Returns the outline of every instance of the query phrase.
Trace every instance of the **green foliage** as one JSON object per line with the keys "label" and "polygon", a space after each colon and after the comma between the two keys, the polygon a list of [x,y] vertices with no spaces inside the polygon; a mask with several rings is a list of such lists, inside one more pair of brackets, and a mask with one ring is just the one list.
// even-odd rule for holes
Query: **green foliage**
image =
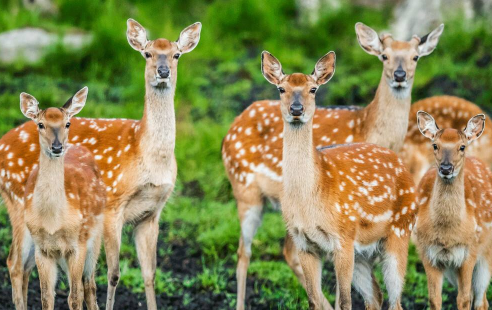
{"label": "green foliage", "polygon": [[[26,26],[41,27],[60,35],[80,29],[93,35],[93,44],[77,52],[66,50],[60,45],[50,48],[46,57],[34,66],[19,61],[12,65],[0,65],[0,135],[26,120],[19,110],[19,93],[23,91],[33,94],[44,107],[61,104],[83,86],[89,86],[89,101],[80,116],[141,118],[143,109],[144,87],[144,59],[128,45],[125,35],[127,18],[134,18],[147,28],[150,39],[162,37],[175,41],[184,27],[199,20],[203,25],[201,40],[195,51],[181,57],[175,106],[178,124],[176,155],[178,163],[178,181],[175,193],[162,215],[158,252],[157,293],[169,296],[180,296],[184,306],[196,301],[197,295],[211,293],[225,300],[224,308],[235,307],[235,276],[236,252],[240,230],[235,203],[222,165],[220,153],[221,143],[233,118],[254,100],[278,97],[277,90],[263,79],[260,70],[260,52],[267,49],[280,59],[286,72],[311,72],[317,59],[332,49],[337,53],[337,70],[333,80],[318,93],[319,105],[370,103],[381,74],[382,65],[376,58],[365,53],[357,44],[353,25],[359,20],[378,30],[388,29],[391,7],[380,10],[344,5],[340,10],[324,11],[315,26],[299,23],[295,1],[275,0],[206,0],[150,0],[146,1],[124,0],[93,1],[89,0],[56,0],[60,12],[55,17],[24,10],[19,1],[1,0],[0,32]],[[486,21],[463,22],[458,16],[448,22],[437,49],[429,56],[419,60],[413,95],[415,99],[443,93],[456,95],[472,100],[489,110],[492,99],[491,83],[492,31]],[[283,309],[300,309],[308,306],[305,292],[282,258],[284,227],[280,214],[267,209],[260,229],[254,241],[249,275],[255,279],[251,293],[259,306]],[[121,284],[140,294],[144,287],[133,242],[132,227],[128,225],[124,231],[121,252]],[[427,298],[426,278],[415,250],[411,246],[404,303],[409,308],[426,305]],[[9,285],[5,263],[11,239],[11,232],[5,208],[0,208],[0,284],[3,289]],[[186,274],[176,271],[173,255],[182,248],[192,264]],[[333,302],[334,294],[332,266],[327,265],[323,275],[327,297]],[[99,284],[107,284],[105,257],[102,252],[97,279]],[[444,299],[451,305],[455,290],[446,285]],[[60,288],[66,290],[66,281]]]}

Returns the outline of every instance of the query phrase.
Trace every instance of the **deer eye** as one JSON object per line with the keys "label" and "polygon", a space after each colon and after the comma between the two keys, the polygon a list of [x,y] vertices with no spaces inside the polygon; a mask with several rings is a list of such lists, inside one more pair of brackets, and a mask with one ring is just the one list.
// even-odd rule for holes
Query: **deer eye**
{"label": "deer eye", "polygon": [[179,59],[181,55],[180,53],[175,53],[177,54],[174,54],[173,58],[175,59]]}
{"label": "deer eye", "polygon": [[318,89],[314,87],[310,89],[310,93],[315,94],[317,90]]}
{"label": "deer eye", "polygon": [[438,148],[437,144],[433,144],[434,151],[435,150],[439,149]]}
{"label": "deer eye", "polygon": [[44,129],[45,127],[43,123],[38,123],[38,128],[40,129]]}
{"label": "deer eye", "polygon": [[465,145],[461,145],[460,147],[460,151],[464,151],[465,149]]}
{"label": "deer eye", "polygon": [[415,61],[417,61],[419,58],[419,56],[416,56],[412,59]]}
{"label": "deer eye", "polygon": [[383,61],[388,60],[388,58],[386,54],[382,54],[381,57],[383,60]]}
{"label": "deer eye", "polygon": [[65,128],[69,129],[68,128],[70,127],[71,123],[69,122],[67,122]]}
{"label": "deer eye", "polygon": [[278,88],[278,89],[280,93],[285,93],[285,89],[281,87]]}
{"label": "deer eye", "polygon": [[144,52],[146,53],[144,54],[146,58],[151,58],[152,55],[148,52]]}

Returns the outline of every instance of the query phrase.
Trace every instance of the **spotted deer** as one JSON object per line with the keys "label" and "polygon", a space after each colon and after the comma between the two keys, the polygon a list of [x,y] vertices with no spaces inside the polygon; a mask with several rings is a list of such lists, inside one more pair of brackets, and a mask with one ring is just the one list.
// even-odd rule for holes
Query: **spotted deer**
{"label": "spotted deer", "polygon": [[419,129],[422,135],[431,141],[436,167],[431,168],[423,177],[418,188],[419,201],[418,216],[415,230],[416,244],[427,275],[429,298],[431,309],[441,309],[442,303],[441,290],[442,292],[443,274],[454,285],[458,287],[457,309],[489,309],[486,294],[490,281],[492,269],[492,174],[488,167],[479,159],[466,156],[469,144],[481,136],[485,127],[485,114],[479,114],[471,118],[463,130],[447,128],[440,130],[431,114],[419,110],[417,116]]}
{"label": "spotted deer", "polygon": [[[412,173],[417,184],[432,165],[434,161],[431,144],[427,143],[427,139],[420,133],[415,116],[419,110],[426,111],[433,116],[438,124],[445,128],[464,128],[471,116],[484,113],[481,108],[469,101],[453,96],[436,96],[417,101],[411,106],[408,130],[403,146],[399,155]],[[467,148],[467,154],[471,156],[476,157],[483,161],[490,167],[492,167],[492,152],[489,151],[492,146],[492,133],[485,132],[480,139],[471,144]],[[488,118],[485,120],[487,128],[492,128],[492,122]]]}
{"label": "spotted deer", "polygon": [[[87,147],[93,154],[106,186],[107,198],[107,206],[104,219],[104,242],[108,267],[108,282],[107,309],[113,309],[115,292],[119,279],[119,256],[122,228],[125,223],[134,223],[135,242],[145,287],[148,309],[157,309],[154,288],[154,284],[159,217],[165,203],[173,191],[177,172],[177,167],[174,153],[176,129],[174,106],[174,98],[176,87],[178,62],[181,55],[192,51],[199,42],[201,27],[201,23],[196,23],[184,29],[175,43],[164,38],[148,41],[146,31],[136,20],[129,19],[127,23],[127,37],[129,44],[143,56],[146,62],[145,71],[145,86],[146,90],[144,110],[142,120],[72,118],[70,143]],[[38,162],[39,143],[36,138],[36,123],[28,122],[8,132],[0,141],[0,189],[5,202],[16,210],[21,205],[28,174]]]}
{"label": "spotted deer", "polygon": [[[388,34],[378,35],[372,28],[358,22],[355,27],[358,41],[363,50],[378,57],[383,64],[382,76],[373,101],[366,108],[352,107],[316,107],[313,120],[314,145],[318,147],[343,143],[362,142],[371,142],[398,152],[401,148],[407,129],[411,99],[410,95],[418,59],[429,54],[434,50],[443,31],[443,24],[423,38],[415,36],[409,41],[396,41]],[[238,254],[237,276],[238,286],[237,309],[243,309],[246,286],[246,277],[250,259],[252,241],[261,222],[264,200],[269,199],[276,207],[280,207],[279,200],[283,176],[282,143],[284,126],[279,109],[280,101],[267,100],[255,102],[234,120],[224,140],[222,150],[222,157],[237,203],[241,229]],[[300,281],[304,283],[302,272],[293,242],[287,234],[284,246],[285,259]]]}
{"label": "spotted deer", "polygon": [[[54,298],[58,262],[68,274],[70,290],[68,300],[70,309],[83,309],[84,298],[88,310],[98,309],[94,273],[100,249],[103,229],[103,216],[106,199],[105,187],[92,154],[89,150],[82,146],[72,146],[67,143],[71,116],[78,114],[85,104],[88,91],[87,86],[68,100],[62,108],[50,108],[40,111],[38,101],[31,95],[24,93],[20,95],[21,110],[25,116],[33,120],[39,132],[39,148],[37,152],[39,160],[28,177],[23,198],[24,204],[17,209],[11,204],[7,204],[13,231],[13,238],[8,260],[8,265],[12,284],[13,298],[16,309],[27,309],[27,291],[29,274],[35,263],[38,269],[41,292],[42,309],[54,309]],[[16,179],[19,173],[12,173],[11,178]],[[16,165],[22,160],[18,159]]]}
{"label": "spotted deer", "polygon": [[319,87],[330,80],[335,70],[335,52],[330,52],[318,60],[311,75],[297,73],[284,75],[280,62],[268,52],[262,52],[262,72],[265,78],[279,89],[280,95],[279,109],[283,120],[283,179],[280,200],[284,222],[297,250],[311,309],[333,309],[321,291],[321,261],[327,255],[333,259],[337,283],[337,307],[344,310],[351,309],[351,282],[364,299],[367,309],[380,309],[382,305],[382,293],[372,271],[377,257],[382,259],[384,279],[388,292],[390,309],[401,309],[400,300],[406,269],[408,246],[416,212],[416,196],[411,175],[393,151],[373,144],[358,143],[316,148],[314,137],[315,96]]}

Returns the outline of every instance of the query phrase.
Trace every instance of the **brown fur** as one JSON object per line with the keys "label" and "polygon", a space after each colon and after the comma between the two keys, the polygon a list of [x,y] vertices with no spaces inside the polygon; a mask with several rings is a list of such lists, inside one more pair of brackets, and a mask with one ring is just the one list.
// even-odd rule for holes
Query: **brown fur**
{"label": "brown fur", "polygon": [[[116,286],[119,281],[119,254],[121,242],[121,233],[123,225],[130,222],[135,224],[135,241],[145,287],[148,309],[156,309],[154,282],[156,263],[156,253],[159,217],[165,203],[172,193],[176,179],[177,169],[174,153],[176,127],[175,129],[174,97],[177,78],[178,59],[174,58],[175,53],[189,53],[198,43],[201,24],[196,23],[184,29],[178,42],[165,43],[170,41],[163,39],[147,41],[144,28],[134,20],[129,20],[127,34],[130,45],[142,53],[149,52],[152,56],[146,59],[145,75],[146,79],[146,91],[144,113],[141,120],[72,118],[70,143],[88,148],[92,153],[101,171],[108,198],[105,214],[104,233],[105,248],[108,266],[108,286],[107,309],[113,309]],[[38,163],[39,143],[36,138],[36,125],[32,122],[28,122],[8,132],[0,141],[0,191],[8,207],[15,209],[24,193],[27,176]],[[170,77],[168,82],[160,83],[156,80],[157,55],[165,57],[170,69]],[[22,160],[22,165],[18,165],[18,160]]]}
{"label": "brown fur", "polygon": [[[34,259],[38,268],[41,290],[41,298],[43,309],[54,309],[54,295],[57,273],[57,262],[62,261],[66,263],[70,284],[69,309],[81,309],[84,298],[88,309],[98,309],[95,292],[96,288],[94,274],[101,243],[103,218],[106,196],[103,183],[92,155],[86,148],[72,146],[57,158],[53,155],[52,145],[59,140],[64,151],[67,147],[68,125],[71,114],[78,112],[85,102],[87,87],[75,94],[81,97],[80,104],[69,102],[79,108],[72,108],[69,103],[64,109],[52,108],[39,112],[37,100],[28,94],[21,94],[21,109],[25,115],[35,120],[40,127],[39,134],[34,133],[43,146],[36,151],[40,163],[33,166],[32,172],[26,177],[25,190],[21,198],[12,195],[6,198],[15,197],[13,204],[11,200],[6,201],[14,234],[8,260],[13,292],[13,299],[16,309],[27,309],[27,286]],[[23,171],[6,171],[8,181],[11,173],[13,180],[24,178]],[[22,157],[17,157],[17,166],[25,166]],[[0,184],[8,188],[11,183],[2,181]],[[17,140],[26,139],[25,135]],[[2,190],[2,197],[6,196]]]}
{"label": "brown fur", "polygon": [[[402,163],[392,151],[373,144],[358,143],[317,150],[313,140],[313,118],[315,114],[315,96],[309,90],[328,81],[324,76],[331,76],[334,72],[334,53],[329,53],[319,60],[315,68],[322,68],[319,73],[316,69],[312,76],[305,76],[305,84],[293,86],[289,77],[278,76],[280,64],[272,55],[263,52],[263,73],[266,79],[285,91],[281,96],[280,109],[283,120],[283,185],[280,197],[283,217],[288,231],[297,249],[311,309],[332,309],[321,290],[321,260],[327,255],[333,258],[337,280],[337,308],[345,310],[351,309],[351,284],[354,276],[354,285],[363,295],[367,309],[379,309],[381,305],[381,292],[372,272],[373,264],[376,258],[382,258],[385,282],[388,289],[390,309],[401,309],[400,300],[406,268],[408,245],[416,214],[416,196],[411,176]],[[303,113],[299,115],[293,113],[291,107],[302,103]]]}
{"label": "brown fur", "polygon": [[447,278],[458,287],[457,309],[488,309],[488,303],[485,295],[490,281],[490,273],[492,269],[492,208],[490,204],[492,197],[492,174],[487,166],[477,158],[468,157],[455,151],[462,145],[466,145],[466,138],[462,131],[451,129],[440,130],[433,141],[438,147],[434,157],[438,164],[442,161],[444,150],[452,152],[451,162],[459,171],[457,176],[451,181],[443,181],[437,174],[437,168],[432,168],[426,173],[419,184],[419,200],[418,217],[415,234],[417,247],[425,268],[428,280],[429,298],[431,309],[441,309],[442,299],[441,295],[443,275],[448,269]]}
{"label": "brown fur", "polygon": [[[264,100],[253,103],[234,120],[224,140],[222,148],[222,159],[236,199],[238,203],[238,215],[244,232],[255,232],[257,221],[245,220],[247,213],[261,214],[265,197],[277,205],[280,197],[283,158],[282,149],[284,125],[281,118],[279,100]],[[418,53],[419,40],[414,38],[408,42],[396,41],[387,35],[382,38],[380,55],[384,53],[388,58],[383,64],[382,76],[373,101],[364,108],[350,107],[348,109],[316,107],[313,123],[313,139],[315,147],[356,142],[370,142],[397,151],[401,149],[406,132],[411,100],[410,96],[402,98],[396,97],[390,85],[393,74],[400,64],[405,69],[408,80],[408,94],[410,94],[417,63],[413,59]],[[245,249],[245,241],[240,239],[238,252],[239,256],[237,272],[238,282],[238,294],[237,309],[243,309],[247,268],[249,261],[250,250]],[[284,249],[287,262],[296,275],[300,275],[294,246]],[[301,74],[293,74],[284,78],[288,80],[290,87],[296,87],[310,81],[308,76]],[[361,43],[361,47],[369,53],[375,54]],[[305,283],[302,275],[298,281]],[[306,88],[305,95],[309,94],[309,88]],[[250,218],[256,218],[251,214]],[[245,239],[242,233],[241,239]]]}
{"label": "brown fur", "polygon": [[[454,128],[463,129],[471,116],[485,113],[478,106],[469,101],[457,97],[449,96],[436,96],[417,101],[412,105],[409,116],[408,132],[405,138],[405,141],[399,155],[414,177],[416,184],[433,164],[434,159],[432,155],[432,150],[431,146],[418,130],[416,114],[420,110],[426,111],[435,117],[436,122],[444,128]],[[479,140],[467,147],[467,155],[476,157],[485,162],[488,166],[492,166],[492,154],[489,150],[492,143],[492,131],[486,130]],[[487,117],[485,128],[492,128],[492,122]]]}

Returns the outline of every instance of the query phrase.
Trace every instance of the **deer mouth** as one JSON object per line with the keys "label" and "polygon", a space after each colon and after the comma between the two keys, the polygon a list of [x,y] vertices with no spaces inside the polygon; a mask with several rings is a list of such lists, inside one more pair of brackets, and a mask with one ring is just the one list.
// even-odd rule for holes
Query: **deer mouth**
{"label": "deer mouth", "polygon": [[390,84],[390,86],[396,90],[403,90],[407,88],[408,88],[408,83],[407,81],[399,82],[392,80]]}
{"label": "deer mouth", "polygon": [[170,87],[170,80],[171,82],[170,76],[166,78],[163,78],[156,76],[154,82],[151,83],[152,86],[157,87],[165,88]]}
{"label": "deer mouth", "polygon": [[49,158],[58,158],[63,156],[65,152],[65,150],[64,148],[61,152],[57,153],[56,153],[51,150],[49,150],[46,152]]}

